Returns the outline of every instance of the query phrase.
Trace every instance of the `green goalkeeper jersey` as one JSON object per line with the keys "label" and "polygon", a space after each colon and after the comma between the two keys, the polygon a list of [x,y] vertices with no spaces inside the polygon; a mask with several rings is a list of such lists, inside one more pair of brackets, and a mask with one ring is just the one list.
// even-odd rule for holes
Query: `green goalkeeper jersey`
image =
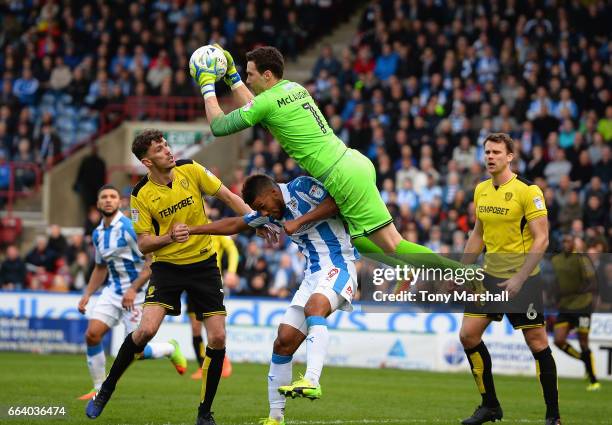
{"label": "green goalkeeper jersey", "polygon": [[347,148],[343,143],[334,133],[307,90],[300,84],[286,80],[280,80],[277,84],[256,96],[244,106],[214,120],[211,124],[212,133],[216,136],[222,136],[234,133],[259,123],[270,131],[286,152],[291,157],[304,169],[316,178],[322,178],[342,156]]}

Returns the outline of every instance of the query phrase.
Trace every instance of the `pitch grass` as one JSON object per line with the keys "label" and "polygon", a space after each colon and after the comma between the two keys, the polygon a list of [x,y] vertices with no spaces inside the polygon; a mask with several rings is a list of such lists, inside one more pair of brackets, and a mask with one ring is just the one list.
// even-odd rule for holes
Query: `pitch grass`
{"label": "pitch grass", "polygon": [[[125,374],[101,417],[93,421],[84,416],[85,402],[76,399],[91,387],[84,356],[70,355],[42,355],[0,352],[0,405],[4,411],[0,414],[0,424],[89,424],[93,425],[118,424],[194,424],[199,397],[200,383],[178,374],[166,359],[135,362]],[[472,378],[468,373],[435,373],[386,369],[374,370],[329,367],[323,371],[323,399],[313,402],[303,399],[287,400],[287,425],[337,424],[342,425],[373,424],[403,425],[418,424],[459,424],[460,420],[471,414],[479,400]],[[213,408],[219,425],[237,425],[256,424],[258,419],[267,415],[267,365],[235,364],[232,377],[222,380]],[[560,402],[564,425],[612,424],[612,383],[605,381],[599,393],[586,393],[584,380],[560,379]],[[540,387],[534,377],[496,376],[496,383],[505,414],[503,424],[543,424],[544,410]],[[8,418],[5,412],[9,406],[64,406],[68,417],[61,419],[44,419]],[[294,367],[294,375],[305,370],[302,364]],[[189,375],[195,367],[191,361]]]}

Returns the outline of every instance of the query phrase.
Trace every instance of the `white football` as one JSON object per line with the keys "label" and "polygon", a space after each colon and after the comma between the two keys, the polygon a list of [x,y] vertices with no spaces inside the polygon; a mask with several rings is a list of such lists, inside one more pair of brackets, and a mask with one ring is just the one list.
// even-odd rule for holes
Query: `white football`
{"label": "white football", "polygon": [[217,83],[225,76],[227,69],[227,60],[222,50],[212,45],[206,45],[197,49],[191,56],[189,64],[190,66],[190,73],[193,78],[195,76],[196,66],[210,69],[214,69]]}

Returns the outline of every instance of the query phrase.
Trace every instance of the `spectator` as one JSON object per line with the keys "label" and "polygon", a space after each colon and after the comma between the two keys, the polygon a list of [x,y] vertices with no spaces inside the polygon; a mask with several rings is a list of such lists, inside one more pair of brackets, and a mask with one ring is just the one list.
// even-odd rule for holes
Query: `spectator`
{"label": "spectator", "polygon": [[52,71],[50,77],[49,84],[49,88],[55,91],[60,92],[67,88],[70,84],[72,80],[72,73],[70,69],[64,62],[62,57],[58,56],[55,60],[55,66]]}
{"label": "spectator", "polygon": [[287,298],[295,289],[297,279],[293,271],[291,257],[287,254],[283,254],[280,258],[278,268],[274,276],[273,283],[269,291],[269,295],[280,298]]}
{"label": "spectator", "polygon": [[611,150],[610,146],[604,146],[601,151],[601,160],[597,161],[593,170],[593,175],[599,177],[603,184],[607,186],[610,182],[612,178],[612,171]]}
{"label": "spectator", "polygon": [[413,165],[411,159],[403,158],[401,163],[401,167],[396,173],[396,178],[395,187],[404,187],[404,181],[410,178],[414,190],[419,193],[423,187],[427,184],[427,175],[415,167]]}
{"label": "spectator", "polygon": [[50,226],[48,242],[47,244],[50,250],[54,252],[60,257],[65,257],[68,249],[68,243],[66,239],[61,232],[60,225],[54,224]]}
{"label": "spectator", "polygon": [[459,170],[464,171],[469,169],[476,161],[476,146],[471,145],[469,137],[465,136],[462,136],[459,143],[459,146],[455,147],[453,151],[453,159],[457,164]]}
{"label": "spectator", "polygon": [[587,205],[584,211],[583,220],[584,224],[586,228],[594,228],[601,227],[603,231],[608,221],[608,215],[605,210],[598,196],[592,194],[587,201]]}
{"label": "spectator", "polygon": [[154,91],[158,91],[160,88],[164,80],[169,77],[172,78],[172,69],[170,68],[168,55],[166,51],[162,49],[157,57],[152,60],[150,68],[148,72],[146,81]]}
{"label": "spectator", "polygon": [[42,165],[51,166],[60,160],[62,156],[61,140],[53,128],[51,124],[44,124],[41,128],[41,134],[37,141],[37,149],[39,153],[39,161]]}
{"label": "spectator", "polygon": [[587,151],[583,150],[578,157],[578,164],[574,165],[571,170],[570,177],[572,181],[578,183],[580,187],[584,187],[591,180],[593,172],[593,168],[590,162],[590,158]]}
{"label": "spectator", "polygon": [[559,146],[564,149],[568,149],[574,146],[574,142],[576,137],[576,133],[573,126],[571,119],[564,119],[559,130]]}
{"label": "spectator", "polygon": [[545,167],[544,174],[546,178],[548,183],[552,186],[558,186],[562,176],[568,176],[571,170],[571,163],[565,159],[565,152],[561,149],[557,149],[554,161],[549,162]]}
{"label": "spectator", "polygon": [[563,233],[567,233],[570,229],[573,222],[578,219],[582,219],[583,215],[583,210],[581,205],[579,201],[579,194],[575,191],[570,191],[568,198],[567,203],[562,206],[561,207],[558,214],[559,219],[558,219],[561,230]]}
{"label": "spectator", "polygon": [[43,268],[46,272],[53,273],[56,269],[56,262],[58,258],[58,254],[48,246],[47,239],[45,236],[38,236],[36,239],[36,244],[32,250],[26,256],[25,260],[28,265],[37,268]]}
{"label": "spectator", "polygon": [[389,44],[385,43],[383,46],[382,53],[376,60],[374,73],[379,80],[383,81],[387,81],[391,76],[395,74],[398,65],[399,57],[396,52],[394,52]]}
{"label": "spectator", "polygon": [[435,177],[431,174],[427,174],[427,183],[425,187],[420,191],[419,196],[420,203],[423,204],[423,203],[432,204],[436,199],[441,201],[442,197],[442,190],[439,185],[437,185]]}
{"label": "spectator", "polygon": [[15,245],[9,245],[6,250],[6,257],[0,266],[0,289],[5,290],[21,290],[25,288],[26,282],[26,264],[20,257],[19,248]]}
{"label": "spectator", "polygon": [[71,283],[70,288],[72,290],[81,291],[87,284],[93,269],[93,265],[88,255],[85,251],[78,251],[75,257],[75,260],[69,268],[70,279]]}
{"label": "spectator", "polygon": [[[6,190],[9,188],[11,171],[10,166],[6,158],[6,153],[0,149],[0,190]],[[0,205],[2,205],[2,199],[0,196]]]}
{"label": "spectator", "polygon": [[612,142],[612,105],[607,105],[605,112],[605,116],[600,119],[597,125],[597,130],[603,137],[606,142]]}
{"label": "spectator", "polygon": [[65,257],[68,264],[72,265],[76,260],[78,253],[82,251],[87,253],[88,249],[94,247],[88,247],[86,242],[82,233],[76,233],[71,236],[65,253]]}
{"label": "spectator", "polygon": [[341,70],[341,65],[339,61],[334,57],[334,53],[332,49],[332,46],[328,44],[324,44],[321,49],[320,55],[314,65],[312,72],[312,76],[315,77],[319,75],[321,70],[325,69],[329,75],[338,75]]}
{"label": "spectator", "polygon": [[[412,212],[416,211],[419,205],[419,197],[413,189],[412,185],[412,181],[409,179],[405,179],[403,182],[403,187],[398,190],[397,195],[397,202],[400,207],[406,206]],[[386,180],[392,183],[391,179]]]}
{"label": "spectator", "polygon": [[35,156],[31,149],[31,142],[26,138],[21,138],[18,144],[17,152],[13,158],[15,165],[15,183],[18,190],[26,190],[32,188],[36,181],[36,174],[34,170],[27,165],[35,166]]}
{"label": "spectator", "polygon": [[34,77],[30,68],[24,67],[21,78],[14,81],[13,88],[13,93],[14,95],[22,105],[29,106],[34,106],[37,99],[36,98],[39,87],[39,81]]}

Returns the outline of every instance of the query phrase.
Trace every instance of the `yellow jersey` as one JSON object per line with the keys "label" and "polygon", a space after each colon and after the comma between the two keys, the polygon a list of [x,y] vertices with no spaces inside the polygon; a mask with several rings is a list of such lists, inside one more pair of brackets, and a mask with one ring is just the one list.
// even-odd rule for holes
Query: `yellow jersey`
{"label": "yellow jersey", "polygon": [[[498,187],[494,187],[492,179],[481,182],[475,189],[474,200],[476,217],[482,222],[483,232],[483,238],[486,250],[484,269],[490,275],[501,278],[510,278],[520,269],[533,243],[533,237],[527,224],[532,220],[547,215],[547,210],[542,192],[538,186],[513,174],[509,181]],[[539,272],[539,266],[532,271],[532,276]]]}
{"label": "yellow jersey", "polygon": [[[180,223],[192,226],[206,224],[208,220],[203,205],[203,194],[212,196],[216,194],[221,187],[221,181],[203,166],[192,160],[178,160],[174,169],[173,181],[167,185],[155,183],[147,176],[143,177],[133,189],[131,196],[131,214],[136,234],[148,233],[160,236],[168,233],[175,224]],[[163,261],[175,264],[190,264],[205,260],[215,253],[210,235],[191,235],[186,243],[172,243],[153,252],[153,261]]]}
{"label": "yellow jersey", "polygon": [[592,304],[593,298],[593,293],[585,291],[596,278],[595,271],[591,262],[587,256],[583,254],[577,253],[565,254],[567,253],[559,253],[552,257],[551,261],[559,288],[559,310],[579,310],[587,308]]}
{"label": "yellow jersey", "polygon": [[239,255],[237,247],[231,237],[223,235],[211,235],[214,250],[217,254],[217,264],[220,271],[222,272],[222,259],[224,254],[227,254],[227,271],[234,273],[236,273],[238,265]]}

